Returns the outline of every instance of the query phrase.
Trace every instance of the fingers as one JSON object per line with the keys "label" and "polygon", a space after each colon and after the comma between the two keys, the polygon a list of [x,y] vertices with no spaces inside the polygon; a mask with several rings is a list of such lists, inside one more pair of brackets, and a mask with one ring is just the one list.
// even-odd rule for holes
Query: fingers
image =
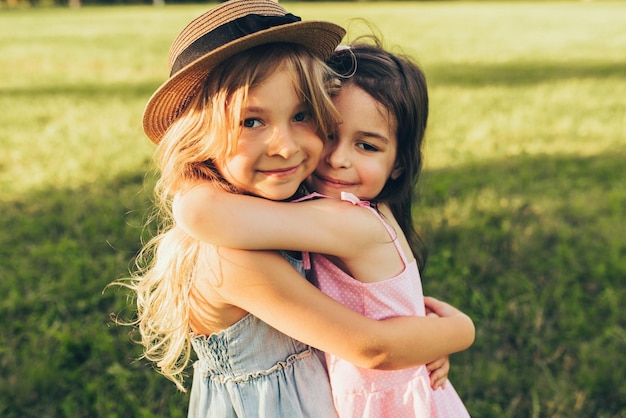
{"label": "fingers", "polygon": [[439,316],[436,312],[434,308],[436,305],[441,303],[441,302],[434,298],[430,297],[426,297],[424,298],[425,304],[425,312],[427,317],[430,316]]}
{"label": "fingers", "polygon": [[429,296],[425,296],[424,299],[425,303],[427,306],[431,305],[436,304],[441,301],[433,297]]}
{"label": "fingers", "polygon": [[431,311],[435,313],[440,317],[444,317],[456,315],[462,312],[445,302],[436,299],[431,297],[424,297],[426,311]]}
{"label": "fingers", "polygon": [[427,364],[426,367],[429,372],[430,383],[433,390],[440,388],[445,388],[450,367],[449,358],[447,356]]}
{"label": "fingers", "polygon": [[[426,367],[429,372],[429,373],[434,371],[445,366],[448,362],[448,358],[447,357],[443,357],[426,364]],[[447,369],[449,370],[449,365],[448,363]]]}
{"label": "fingers", "polygon": [[439,373],[439,371],[437,371],[430,375],[430,383],[432,390],[436,390],[440,388],[445,390],[447,379],[447,374]]}
{"label": "fingers", "polygon": [[428,311],[436,312],[441,309],[446,305],[448,305],[446,303],[432,297],[425,297],[424,299],[424,303],[427,310]]}

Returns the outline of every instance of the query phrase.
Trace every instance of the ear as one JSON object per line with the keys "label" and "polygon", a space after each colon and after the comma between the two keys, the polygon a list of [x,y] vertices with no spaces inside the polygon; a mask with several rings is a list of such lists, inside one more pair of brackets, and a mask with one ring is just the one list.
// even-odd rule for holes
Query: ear
{"label": "ear", "polygon": [[390,177],[392,180],[396,180],[403,174],[404,170],[405,169],[397,164],[396,164],[392,170]]}

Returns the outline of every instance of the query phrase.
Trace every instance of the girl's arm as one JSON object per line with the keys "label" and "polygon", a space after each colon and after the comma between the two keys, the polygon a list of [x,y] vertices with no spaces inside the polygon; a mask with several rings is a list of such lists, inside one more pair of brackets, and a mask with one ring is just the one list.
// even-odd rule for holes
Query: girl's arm
{"label": "girl's arm", "polygon": [[250,251],[220,248],[222,284],[216,290],[230,303],[246,310],[287,335],[324,351],[332,353],[360,367],[382,369],[397,369],[420,365],[449,354],[467,349],[473,342],[475,330],[471,318],[449,305],[431,298],[426,301],[429,306],[442,317],[400,317],[378,321],[360,315],[324,294],[304,279],[285,259],[275,252],[261,251]]}
{"label": "girl's arm", "polygon": [[338,199],[318,199],[298,203],[278,202],[251,196],[234,194],[218,189],[208,182],[200,183],[176,195],[173,204],[174,216],[177,222],[188,234],[199,240],[220,246],[253,250],[264,249],[282,249],[330,254],[340,257],[351,257],[361,253],[367,246],[389,241],[388,234],[380,222],[369,210]]}

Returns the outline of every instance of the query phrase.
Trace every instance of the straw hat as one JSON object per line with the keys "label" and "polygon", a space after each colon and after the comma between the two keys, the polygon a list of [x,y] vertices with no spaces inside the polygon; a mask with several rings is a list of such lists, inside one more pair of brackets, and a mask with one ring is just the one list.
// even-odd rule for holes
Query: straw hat
{"label": "straw hat", "polygon": [[218,64],[233,55],[255,46],[276,42],[286,42],[304,45],[314,54],[324,60],[330,56],[345,34],[344,28],[329,22],[317,21],[303,21],[298,17],[288,13],[274,0],[230,0],[212,9],[195,19],[180,33],[171,46],[169,56],[170,78],[159,87],[149,100],[143,113],[143,127],[146,134],[153,142],[158,143],[171,125],[182,112],[195,92],[201,87],[203,81]]}

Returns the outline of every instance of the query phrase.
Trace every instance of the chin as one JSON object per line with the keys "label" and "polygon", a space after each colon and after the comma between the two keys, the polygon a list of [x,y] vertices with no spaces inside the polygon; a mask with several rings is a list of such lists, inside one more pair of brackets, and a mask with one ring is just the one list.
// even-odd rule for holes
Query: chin
{"label": "chin", "polygon": [[276,191],[268,193],[261,193],[257,194],[257,196],[270,200],[278,201],[282,201],[287,200],[293,197],[297,193],[298,189],[297,188],[293,190],[286,190]]}

